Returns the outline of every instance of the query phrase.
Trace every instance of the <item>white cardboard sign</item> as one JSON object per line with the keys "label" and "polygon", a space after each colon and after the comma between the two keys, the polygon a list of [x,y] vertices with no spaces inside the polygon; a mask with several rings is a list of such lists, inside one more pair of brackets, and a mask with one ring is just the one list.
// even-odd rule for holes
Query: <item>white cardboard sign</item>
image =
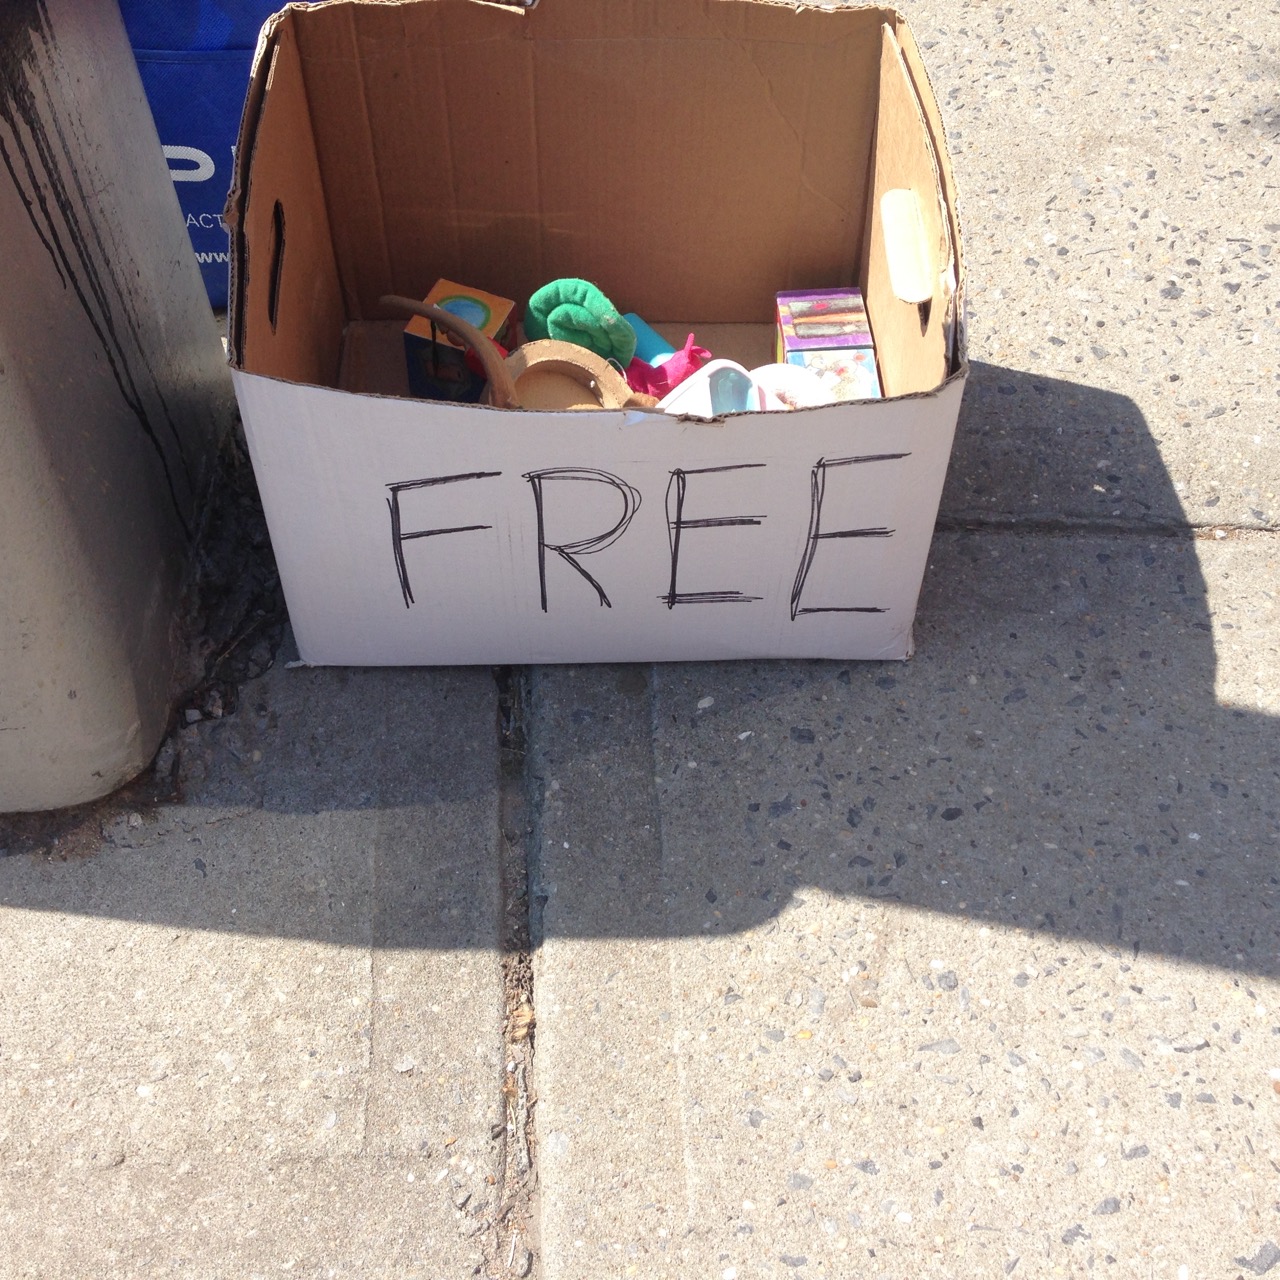
{"label": "white cardboard sign", "polygon": [[911,627],[958,414],[963,376],[930,395],[782,413],[745,414],[712,424],[647,412],[533,414],[360,395],[234,372],[236,388],[300,653],[308,663],[358,665],[500,664],[537,662],[707,660],[745,657],[906,658],[911,652]]}

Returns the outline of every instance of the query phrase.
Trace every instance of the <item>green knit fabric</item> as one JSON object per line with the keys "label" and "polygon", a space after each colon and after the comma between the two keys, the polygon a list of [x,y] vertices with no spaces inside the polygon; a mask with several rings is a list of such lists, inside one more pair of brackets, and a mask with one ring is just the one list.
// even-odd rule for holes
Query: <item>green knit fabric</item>
{"label": "green knit fabric", "polygon": [[600,289],[585,280],[568,278],[553,281],[536,291],[529,300],[524,322],[525,335],[532,341],[549,338],[575,343],[607,359],[614,360],[625,370],[635,355],[636,334]]}

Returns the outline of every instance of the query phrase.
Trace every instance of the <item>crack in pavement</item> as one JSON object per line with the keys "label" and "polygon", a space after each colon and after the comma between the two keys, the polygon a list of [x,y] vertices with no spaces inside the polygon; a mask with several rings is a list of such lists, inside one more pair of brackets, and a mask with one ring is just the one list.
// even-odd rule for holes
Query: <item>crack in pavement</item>
{"label": "crack in pavement", "polygon": [[501,667],[493,669],[498,695],[499,768],[499,847],[501,894],[501,958],[505,1011],[502,1091],[505,1121],[500,1137],[498,1204],[485,1250],[487,1276],[527,1277],[534,1272],[538,1240],[533,1115],[536,1098],[533,1082],[535,1023],[529,899],[529,841],[532,830],[526,773],[527,668]]}

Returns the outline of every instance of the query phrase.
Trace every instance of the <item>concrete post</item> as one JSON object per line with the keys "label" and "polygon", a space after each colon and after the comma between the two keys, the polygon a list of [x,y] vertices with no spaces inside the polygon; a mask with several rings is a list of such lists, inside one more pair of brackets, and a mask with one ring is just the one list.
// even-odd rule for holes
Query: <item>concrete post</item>
{"label": "concrete post", "polygon": [[213,454],[235,411],[222,351],[115,0],[3,0],[0,17],[0,811],[40,810],[89,801],[121,785],[147,765],[165,731],[175,691],[177,606],[190,561],[193,530]]}

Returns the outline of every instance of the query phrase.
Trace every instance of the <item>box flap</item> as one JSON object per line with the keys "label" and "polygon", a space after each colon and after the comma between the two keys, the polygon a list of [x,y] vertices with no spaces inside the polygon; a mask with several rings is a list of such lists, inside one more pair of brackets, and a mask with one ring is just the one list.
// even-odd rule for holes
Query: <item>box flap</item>
{"label": "box flap", "polygon": [[267,22],[257,51],[242,125],[235,182],[228,200],[227,220],[233,234],[232,318],[232,362],[239,366],[250,348],[255,371],[305,382],[332,383],[338,374],[343,316],[336,263],[310,123],[310,114],[290,10]]}
{"label": "box flap", "polygon": [[822,11],[708,0],[654,0],[634,5],[601,4],[598,0],[547,0],[523,17],[461,0],[431,3],[335,4],[293,13],[349,319],[376,317],[383,292],[422,294],[442,275],[519,298],[560,274],[589,277],[628,308],[660,318],[691,314],[721,322],[764,321],[777,288],[851,282],[860,252],[876,93],[880,9]]}
{"label": "box flap", "polygon": [[895,30],[908,69],[929,131],[946,208],[956,272],[955,311],[956,346],[953,354],[954,368],[966,362],[963,321],[963,303],[965,284],[965,268],[957,191],[953,163],[947,146],[945,128],[933,88],[913,33],[905,20]]}
{"label": "box flap", "polygon": [[[882,30],[874,170],[868,213],[869,232],[864,270],[865,296],[874,336],[885,397],[932,391],[947,377],[955,271],[950,225],[937,162],[923,110],[893,29],[887,23]],[[898,223],[886,226],[886,210],[915,209],[914,247],[928,277],[930,296],[923,300],[914,292],[905,298],[895,292],[894,283],[921,271],[899,272],[889,253],[902,246],[907,229]],[[894,197],[908,192],[912,198],[905,201]]]}

